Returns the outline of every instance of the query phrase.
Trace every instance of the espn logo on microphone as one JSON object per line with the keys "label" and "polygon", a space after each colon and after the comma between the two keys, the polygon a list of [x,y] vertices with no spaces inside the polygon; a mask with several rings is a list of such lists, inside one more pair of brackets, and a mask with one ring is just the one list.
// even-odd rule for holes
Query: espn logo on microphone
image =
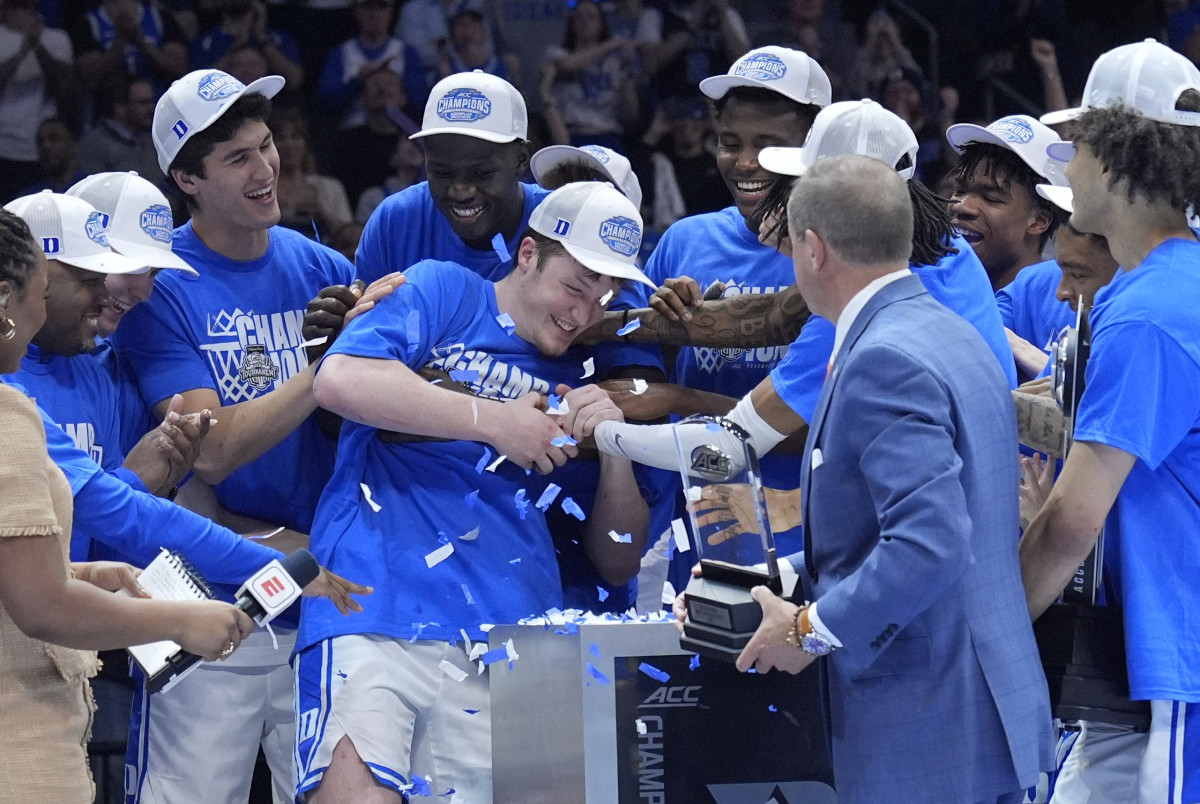
{"label": "espn logo on microphone", "polygon": [[244,593],[249,594],[261,605],[266,615],[264,620],[269,620],[286,608],[300,596],[302,590],[288,573],[284,569],[278,560],[268,564],[248,580],[239,592],[239,596]]}

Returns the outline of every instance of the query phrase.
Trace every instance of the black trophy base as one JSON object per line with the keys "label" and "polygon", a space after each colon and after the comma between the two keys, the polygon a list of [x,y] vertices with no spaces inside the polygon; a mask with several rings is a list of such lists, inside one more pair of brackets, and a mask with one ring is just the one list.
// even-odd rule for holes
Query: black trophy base
{"label": "black trophy base", "polygon": [[[684,633],[680,640],[681,647],[706,657],[731,662],[735,661],[762,622],[762,607],[751,597],[749,588],[702,577],[693,577],[688,584],[685,595],[688,616],[684,623]],[[784,597],[790,597],[798,580],[794,573],[786,573],[780,580]]]}
{"label": "black trophy base", "polygon": [[1052,710],[1056,718],[1066,721],[1084,720],[1123,726],[1142,731],[1148,730],[1150,723],[1150,709],[1148,701],[1130,701],[1121,608],[1073,604],[1057,604],[1050,607],[1033,626],[1049,688]]}

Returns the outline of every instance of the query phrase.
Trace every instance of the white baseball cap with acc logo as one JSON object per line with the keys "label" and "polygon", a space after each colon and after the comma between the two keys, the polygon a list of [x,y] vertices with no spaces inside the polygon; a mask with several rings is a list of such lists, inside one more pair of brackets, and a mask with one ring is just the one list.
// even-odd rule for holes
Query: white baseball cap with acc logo
{"label": "white baseball cap with acc logo", "polygon": [[1034,118],[1024,115],[1011,115],[999,119],[984,127],[968,123],[951,125],[946,132],[947,141],[957,153],[961,154],[965,146],[972,143],[990,144],[1004,148],[1013,152],[1038,175],[1054,186],[1068,186],[1062,163],[1048,156],[1047,149],[1062,141],[1057,133]]}
{"label": "white baseball cap with acc logo", "polygon": [[285,78],[276,75],[266,76],[246,85],[227,73],[213,69],[193,71],[176,80],[159,100],[156,106],[151,132],[161,170],[167,175],[170,166],[185,144],[197,133],[206,129],[224,114],[234,102],[247,93],[258,92],[268,98],[274,97],[285,86]]}
{"label": "white baseball cap with acc logo", "polygon": [[[860,101],[848,101],[832,104],[819,112],[803,146],[799,148],[770,147],[760,150],[759,162],[766,170],[782,175],[800,176],[820,160],[845,155],[861,155],[876,159],[896,168],[904,180],[910,179],[915,172],[918,141],[910,126],[902,119],[872,100],[865,99]],[[904,167],[897,167],[905,154],[910,158]]]}
{"label": "white baseball cap with acc logo", "polygon": [[108,274],[136,274],[145,272],[150,269],[143,263],[118,254],[111,249],[106,234],[108,217],[83,200],[71,196],[53,193],[49,190],[18,198],[3,207],[24,220],[47,258],[86,270]]}
{"label": "white baseball cap with acc logo", "polygon": [[174,224],[172,213],[168,200],[158,188],[134,172],[107,172],[92,175],[74,185],[66,191],[67,195],[83,199],[108,218],[107,240],[115,252],[139,261],[149,268],[167,268],[179,270],[194,276],[198,275],[197,271],[172,251]]}
{"label": "white baseball cap with acc logo", "polygon": [[544,175],[559,165],[575,162],[584,163],[600,171],[627,197],[640,208],[643,196],[639,181],[632,168],[630,161],[623,155],[604,146],[587,144],[582,146],[553,145],[542,148],[533,155],[530,165],[530,169],[536,181],[541,182]]}
{"label": "white baseball cap with acc logo", "polygon": [[817,62],[802,51],[776,46],[767,46],[752,50],[735,61],[726,74],[707,78],[700,82],[699,88],[708,98],[720,99],[732,88],[742,86],[761,88],[776,92],[796,102],[824,107],[832,103],[832,90],[829,78]]}
{"label": "white baseball cap with acc logo", "polygon": [[528,225],[535,231],[561,243],[569,254],[586,268],[602,275],[641,282],[655,288],[654,284],[638,267],[636,263],[642,240],[642,219],[636,206],[612,185],[606,182],[573,182],[553,191],[534,209]]}
{"label": "white baseball cap with acc logo", "polygon": [[425,106],[421,130],[409,137],[415,139],[438,134],[458,134],[481,139],[495,143],[504,143],[527,139],[528,120],[525,101],[515,87],[504,79],[476,70],[447,76],[434,86]]}

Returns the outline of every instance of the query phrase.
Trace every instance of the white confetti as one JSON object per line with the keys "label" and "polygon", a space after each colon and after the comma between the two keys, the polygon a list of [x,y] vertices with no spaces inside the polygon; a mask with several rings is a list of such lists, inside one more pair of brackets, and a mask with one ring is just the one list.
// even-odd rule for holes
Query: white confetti
{"label": "white confetti", "polygon": [[696,502],[700,500],[703,492],[703,488],[696,486],[690,486],[685,489],[686,499],[691,502]]}
{"label": "white confetti", "polygon": [[648,730],[645,722],[639,717],[635,722],[636,724],[637,732],[639,736],[645,736]]}
{"label": "white confetti", "polygon": [[364,483],[360,483],[360,487],[367,502],[374,512],[379,512],[382,507],[373,500],[370,488]]}
{"label": "white confetti", "polygon": [[469,653],[472,649],[472,642],[465,630],[460,628],[460,634],[465,642],[464,646],[465,650]]}
{"label": "white confetti", "polygon": [[504,646],[508,660],[509,662],[519,659],[519,655],[516,653],[512,637],[506,641]]}
{"label": "white confetti", "polygon": [[610,530],[608,534],[613,541],[617,543],[631,543],[631,533],[619,534],[614,530]]}
{"label": "white confetti", "polygon": [[463,541],[474,541],[478,536],[481,528],[477,527],[460,536],[459,539]]}
{"label": "white confetti", "polygon": [[501,455],[486,467],[486,471],[491,472],[495,472],[496,468],[506,459],[507,455]]}
{"label": "white confetti", "polygon": [[443,673],[456,682],[460,682],[467,678],[468,674],[447,660],[443,659],[439,664],[439,668]]}
{"label": "white confetti", "polygon": [[302,347],[316,346],[325,344],[328,340],[328,336],[321,336],[303,342],[299,345]]}
{"label": "white confetti", "polygon": [[266,540],[280,533],[285,530],[285,526],[281,526],[270,532],[258,535],[247,536],[246,538],[253,540]]}
{"label": "white confetti", "polygon": [[486,652],[488,648],[486,643],[481,642],[479,643],[475,643],[470,652],[468,658],[472,661],[476,660]]}
{"label": "white confetti", "polygon": [[665,581],[664,583],[661,602],[666,605],[672,605],[676,599],[677,595],[672,583],[669,581]]}
{"label": "white confetti", "polygon": [[425,561],[430,569],[447,558],[454,552],[453,543],[446,543],[425,556]]}
{"label": "white confetti", "polygon": [[686,529],[682,519],[677,518],[671,521],[672,531],[677,552],[686,552],[690,550],[690,540]]}
{"label": "white confetti", "polygon": [[601,306],[606,306],[613,297],[614,291],[610,289],[600,298],[599,302]]}
{"label": "white confetti", "polygon": [[554,396],[553,395],[549,398],[556,400],[555,404],[547,408],[547,413],[551,415],[565,415],[569,413],[569,404],[565,398]]}
{"label": "white confetti", "polygon": [[471,402],[471,406],[473,414],[473,424],[478,425],[478,410],[476,400],[472,399]]}
{"label": "white confetti", "polygon": [[595,371],[593,358],[589,357],[583,363],[584,372],[581,378],[587,378],[592,376]]}
{"label": "white confetti", "polygon": [[633,386],[632,395],[640,395],[645,393],[648,387],[648,383],[644,380],[636,377],[633,381]]}

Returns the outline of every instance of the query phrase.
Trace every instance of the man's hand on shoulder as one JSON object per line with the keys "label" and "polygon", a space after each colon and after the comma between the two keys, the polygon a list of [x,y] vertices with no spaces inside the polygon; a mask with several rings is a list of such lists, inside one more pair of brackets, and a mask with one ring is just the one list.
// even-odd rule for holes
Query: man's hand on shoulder
{"label": "man's hand on shoulder", "polygon": [[319,292],[318,296],[308,303],[302,325],[302,336],[305,342],[326,338],[324,342],[307,346],[306,351],[310,364],[319,361],[346,325],[359,315],[372,309],[377,302],[405,282],[405,276],[397,271],[376,280],[369,286],[357,279],[349,285],[338,285],[326,287]]}

